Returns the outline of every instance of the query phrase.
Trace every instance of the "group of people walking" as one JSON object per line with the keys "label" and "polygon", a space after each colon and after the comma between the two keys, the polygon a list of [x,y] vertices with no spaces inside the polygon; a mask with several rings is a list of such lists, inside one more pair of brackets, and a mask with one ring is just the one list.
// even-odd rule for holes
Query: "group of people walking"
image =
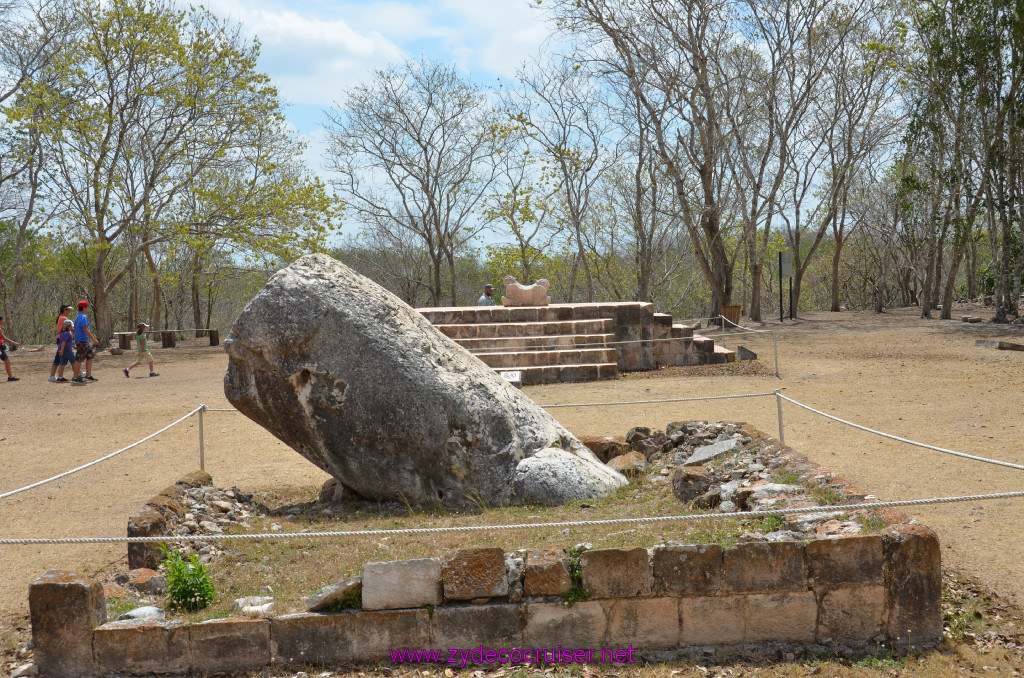
{"label": "group of people walking", "polygon": [[[80,384],[98,381],[92,374],[92,370],[96,347],[99,343],[92,331],[88,315],[89,305],[88,301],[82,300],[77,305],[78,312],[74,319],[69,318],[73,307],[62,304],[56,321],[57,351],[52,364],[49,377],[49,382],[62,383],[74,382]],[[139,323],[136,332],[136,338],[138,353],[136,361],[122,370],[126,378],[130,376],[130,370],[145,362],[149,363],[149,377],[156,377],[154,360],[148,349],[146,334],[149,324]],[[8,343],[16,347],[21,345],[5,336],[3,330],[3,316],[0,316],[0,359],[4,364],[9,382],[19,381],[19,377],[14,376],[6,348]],[[65,375],[67,365],[71,365],[73,375],[69,380]]]}

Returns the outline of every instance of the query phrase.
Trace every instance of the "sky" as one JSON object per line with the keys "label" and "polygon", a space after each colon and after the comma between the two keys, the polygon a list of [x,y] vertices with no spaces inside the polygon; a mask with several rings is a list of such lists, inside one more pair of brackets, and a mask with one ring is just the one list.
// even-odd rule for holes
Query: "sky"
{"label": "sky", "polygon": [[347,87],[370,80],[374,70],[422,54],[432,59],[454,63],[468,77],[485,86],[494,86],[498,79],[511,79],[523,62],[535,56],[550,33],[534,0],[367,0],[363,1],[311,0],[209,0],[203,5],[216,15],[239,24],[249,38],[258,38],[261,44],[260,69],[272,78],[286,107],[287,118],[310,145],[305,157],[312,171],[322,173],[326,117],[324,111],[340,103]]}

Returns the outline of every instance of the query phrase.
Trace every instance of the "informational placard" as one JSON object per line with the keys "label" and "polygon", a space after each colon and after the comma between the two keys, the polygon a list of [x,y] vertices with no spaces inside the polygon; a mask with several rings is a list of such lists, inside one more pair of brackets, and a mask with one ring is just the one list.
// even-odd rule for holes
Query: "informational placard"
{"label": "informational placard", "polygon": [[521,387],[522,385],[521,371],[516,370],[514,371],[502,371],[498,373],[502,378],[514,386]]}
{"label": "informational placard", "polygon": [[793,256],[791,250],[788,250],[780,252],[780,276],[784,278],[789,277],[793,277]]}

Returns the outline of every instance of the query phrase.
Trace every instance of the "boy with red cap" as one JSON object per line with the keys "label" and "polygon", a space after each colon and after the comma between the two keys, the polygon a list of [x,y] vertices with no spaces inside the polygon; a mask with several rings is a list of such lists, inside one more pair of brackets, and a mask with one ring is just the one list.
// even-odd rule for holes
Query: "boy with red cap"
{"label": "boy with red cap", "polygon": [[[77,375],[71,381],[81,384],[89,381],[98,381],[91,373],[95,353],[93,344],[99,343],[90,329],[90,322],[87,313],[89,304],[85,299],[78,303],[78,314],[74,323],[74,334],[76,353],[75,371]],[[85,374],[82,374],[82,363],[84,363]]]}

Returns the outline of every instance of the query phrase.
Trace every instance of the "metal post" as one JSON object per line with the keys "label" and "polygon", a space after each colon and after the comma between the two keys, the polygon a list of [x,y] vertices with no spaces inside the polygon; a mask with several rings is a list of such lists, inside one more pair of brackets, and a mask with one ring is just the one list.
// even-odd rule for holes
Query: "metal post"
{"label": "metal post", "polygon": [[783,422],[782,397],[781,396],[780,390],[776,389],[775,393],[777,401],[778,421],[779,434],[780,444],[785,445]]}
{"label": "metal post", "polygon": [[205,471],[205,455],[204,432],[204,412],[206,408],[205,404],[201,404],[198,415],[199,419],[198,427],[199,443],[200,470]]}
{"label": "metal post", "polygon": [[775,363],[775,375],[777,378],[781,378],[779,372],[778,357],[777,340],[776,335],[776,331],[774,328],[772,330],[774,351]]}

